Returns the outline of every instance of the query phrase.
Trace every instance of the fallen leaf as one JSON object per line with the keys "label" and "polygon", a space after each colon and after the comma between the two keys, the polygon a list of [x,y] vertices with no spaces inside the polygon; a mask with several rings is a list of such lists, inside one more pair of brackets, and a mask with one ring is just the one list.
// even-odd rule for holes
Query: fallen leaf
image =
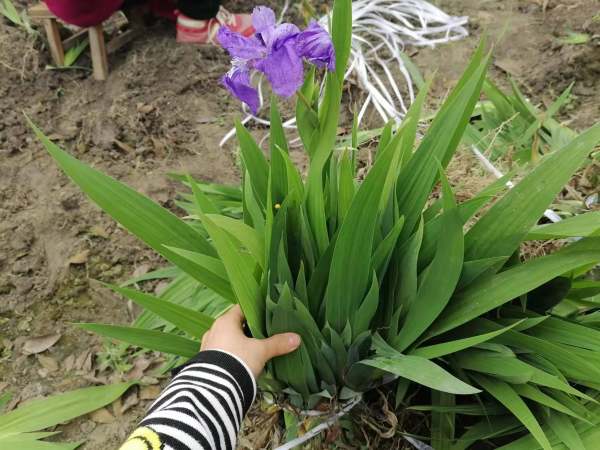
{"label": "fallen leaf", "polygon": [[76,254],[69,258],[68,263],[71,265],[76,265],[85,264],[88,260],[89,254],[89,250],[85,250]]}
{"label": "fallen leaf", "polygon": [[153,105],[149,104],[138,103],[137,106],[137,111],[143,114],[147,114],[153,111],[155,108]]}
{"label": "fallen leaf", "polygon": [[37,355],[37,358],[40,364],[43,368],[47,370],[48,373],[56,372],[59,368],[58,362],[53,358],[48,356],[41,355]]}
{"label": "fallen leaf", "polygon": [[159,397],[161,390],[160,386],[156,385],[147,385],[149,386],[145,386],[141,387],[140,391],[139,396],[141,400],[153,400]]}
{"label": "fallen leaf", "polygon": [[43,352],[51,347],[56,344],[61,337],[61,334],[50,334],[46,335],[32,338],[26,340],[23,346],[22,353],[28,355],[35,354]]}
{"label": "fallen leaf", "polygon": [[133,278],[136,278],[146,274],[150,269],[150,266],[147,264],[142,264],[136,268],[133,273]]}
{"label": "fallen leaf", "polygon": [[113,423],[115,421],[115,417],[105,408],[102,408],[97,410],[90,413],[90,419],[96,423],[107,424]]}
{"label": "fallen leaf", "polygon": [[89,234],[92,236],[105,238],[105,239],[109,237],[108,233],[105,228],[102,227],[98,225],[94,225],[96,226],[92,226],[89,230]]}
{"label": "fallen leaf", "polygon": [[[91,350],[87,350],[83,352],[76,358],[74,365],[74,369],[77,370],[81,370],[88,371],[85,369],[88,365],[88,361],[92,360],[91,359]],[[91,366],[91,362],[89,362],[90,367]]]}
{"label": "fallen leaf", "polygon": [[66,371],[70,371],[74,369],[75,363],[75,356],[72,354],[65,358],[62,364],[63,370]]}
{"label": "fallen leaf", "polygon": [[117,139],[115,139],[114,142],[119,148],[128,153],[134,153],[135,151],[135,149],[129,145]]}
{"label": "fallen leaf", "polygon": [[150,366],[151,362],[150,360],[142,357],[135,359],[133,367],[126,375],[127,380],[133,380],[142,378],[146,369]]}
{"label": "fallen leaf", "polygon": [[117,398],[115,401],[113,401],[111,405],[113,414],[116,418],[120,419],[123,415],[121,411],[122,407],[122,402],[121,398]]}
{"label": "fallen leaf", "polygon": [[138,404],[139,404],[139,399],[137,394],[134,390],[132,393],[128,395],[122,403],[121,409],[120,410],[120,414],[124,414],[125,413],[130,409]]}

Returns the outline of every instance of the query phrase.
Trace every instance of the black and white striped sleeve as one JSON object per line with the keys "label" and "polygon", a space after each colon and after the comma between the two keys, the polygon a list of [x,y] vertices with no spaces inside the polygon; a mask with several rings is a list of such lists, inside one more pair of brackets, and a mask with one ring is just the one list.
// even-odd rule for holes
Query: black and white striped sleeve
{"label": "black and white striped sleeve", "polygon": [[176,375],[160,396],[151,406],[138,428],[120,450],[140,449],[159,450],[234,450],[236,446],[237,435],[241,427],[242,422],[256,395],[256,385],[253,375],[245,364],[235,356],[223,351],[210,350],[202,352],[175,371]]}

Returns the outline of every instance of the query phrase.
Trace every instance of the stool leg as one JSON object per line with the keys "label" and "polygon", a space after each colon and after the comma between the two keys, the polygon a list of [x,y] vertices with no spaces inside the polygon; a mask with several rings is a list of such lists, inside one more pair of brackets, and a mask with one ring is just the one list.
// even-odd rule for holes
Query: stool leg
{"label": "stool leg", "polygon": [[101,81],[106,80],[108,76],[108,62],[103,30],[102,25],[97,25],[88,29],[94,78]]}
{"label": "stool leg", "polygon": [[50,49],[53,60],[56,66],[64,66],[64,51],[57,21],[54,19],[44,19],[43,22],[49,44]]}

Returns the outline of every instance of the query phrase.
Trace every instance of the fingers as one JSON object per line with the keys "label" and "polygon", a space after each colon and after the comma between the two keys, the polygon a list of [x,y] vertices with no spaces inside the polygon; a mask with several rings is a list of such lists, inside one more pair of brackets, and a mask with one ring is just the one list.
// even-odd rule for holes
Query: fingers
{"label": "fingers", "polygon": [[275,357],[285,355],[292,352],[298,348],[301,343],[301,339],[299,335],[294,333],[284,333],[272,336],[266,339],[257,341],[260,345],[267,361]]}
{"label": "fingers", "polygon": [[229,323],[234,323],[241,326],[244,322],[245,318],[240,306],[237,303],[218,319],[219,320],[225,322],[225,321]]}

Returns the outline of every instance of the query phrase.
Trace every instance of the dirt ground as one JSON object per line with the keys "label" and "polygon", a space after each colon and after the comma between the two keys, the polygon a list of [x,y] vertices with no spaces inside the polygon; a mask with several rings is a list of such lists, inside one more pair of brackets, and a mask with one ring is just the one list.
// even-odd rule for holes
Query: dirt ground
{"label": "dirt ground", "polygon": [[[95,82],[87,72],[46,70],[49,57],[41,42],[0,20],[0,392],[12,391],[16,402],[124,376],[98,369],[103,346],[99,339],[72,326],[73,322],[129,323],[134,314],[124,301],[101,290],[91,280],[120,281],[160,266],[164,262],[94,207],[61,173],[24,123],[23,111],[64,148],[82,160],[129,184],[169,208],[178,186],[166,177],[169,172],[188,172],[201,179],[235,184],[239,176],[233,144],[223,149],[218,145],[240,108],[219,85],[219,78],[227,69],[228,59],[220,49],[176,45],[173,25],[158,22],[127,48],[110,57],[111,72],[108,82]],[[471,52],[484,31],[497,40],[491,74],[503,86],[508,75],[514,78],[534,102],[548,104],[574,81],[574,98],[560,117],[579,131],[600,120],[600,23],[591,19],[600,12],[598,0],[444,0],[434,2],[450,14],[470,16],[470,38],[433,49],[411,49],[416,63],[424,74],[438,73],[433,91],[433,100],[441,98],[460,75]],[[109,409],[110,413],[84,418],[64,428],[67,439],[87,439],[84,450],[114,450],[142,414],[154,392],[152,388],[130,394],[121,404]],[[481,184],[481,172],[468,155],[461,155],[452,176],[456,185],[470,178]],[[51,334],[61,335],[57,343],[39,355],[25,355],[23,348],[29,338]],[[564,45],[558,39],[571,30],[596,36],[588,44]],[[150,386],[160,381],[149,377],[146,361],[138,362],[137,371],[130,375],[146,374]],[[248,448],[260,448],[268,443],[256,441],[243,440]],[[240,0],[231,9],[250,8]],[[90,66],[86,56],[77,64]]]}

